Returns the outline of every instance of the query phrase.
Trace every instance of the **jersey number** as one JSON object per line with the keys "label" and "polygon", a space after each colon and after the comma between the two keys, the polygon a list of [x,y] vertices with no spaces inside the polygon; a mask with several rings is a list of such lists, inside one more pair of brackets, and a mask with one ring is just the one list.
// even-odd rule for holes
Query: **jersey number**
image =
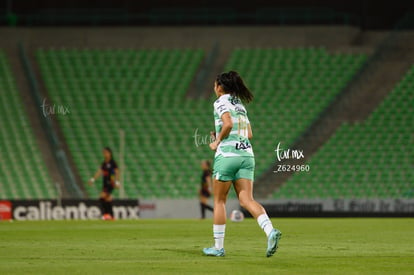
{"label": "jersey number", "polygon": [[238,120],[238,134],[239,136],[248,137],[248,133],[247,120],[245,116],[243,115],[239,115]]}

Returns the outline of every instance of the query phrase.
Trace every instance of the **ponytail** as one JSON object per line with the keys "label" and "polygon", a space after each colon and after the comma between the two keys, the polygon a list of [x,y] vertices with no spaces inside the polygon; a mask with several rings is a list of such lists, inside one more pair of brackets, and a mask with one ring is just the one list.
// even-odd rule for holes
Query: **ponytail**
{"label": "ponytail", "polygon": [[237,97],[242,101],[245,103],[250,103],[253,99],[253,95],[248,88],[247,88],[242,79],[238,73],[234,71],[230,71],[227,73],[222,73],[217,76],[216,80],[217,84],[221,86],[225,92],[226,92],[233,96]]}

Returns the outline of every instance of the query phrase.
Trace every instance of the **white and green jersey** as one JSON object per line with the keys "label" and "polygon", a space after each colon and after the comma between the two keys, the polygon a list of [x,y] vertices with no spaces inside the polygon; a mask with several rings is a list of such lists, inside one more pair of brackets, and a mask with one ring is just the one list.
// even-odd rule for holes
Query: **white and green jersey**
{"label": "white and green jersey", "polygon": [[239,98],[233,97],[229,94],[224,94],[217,99],[214,103],[214,113],[216,138],[222,129],[223,122],[221,118],[224,113],[229,112],[232,120],[233,126],[229,135],[221,141],[217,149],[215,156],[232,157],[245,156],[252,157],[254,156],[252,147],[248,137],[248,124],[250,124],[246,109]]}

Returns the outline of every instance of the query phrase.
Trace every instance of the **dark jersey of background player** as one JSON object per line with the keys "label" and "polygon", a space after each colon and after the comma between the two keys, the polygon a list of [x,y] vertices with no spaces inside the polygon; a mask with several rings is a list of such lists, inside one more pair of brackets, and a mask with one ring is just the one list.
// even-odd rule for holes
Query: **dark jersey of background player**
{"label": "dark jersey of background player", "polygon": [[201,180],[201,193],[206,197],[210,197],[211,195],[210,190],[209,183],[212,173],[209,169],[202,171]]}
{"label": "dark jersey of background player", "polygon": [[116,175],[116,171],[118,168],[117,164],[116,164],[115,160],[111,159],[108,161],[103,161],[102,166],[101,164],[101,169],[103,177],[103,183],[102,190],[107,193],[111,194],[114,188],[115,188],[115,184],[116,178],[115,180]]}
{"label": "dark jersey of background player", "polygon": [[103,176],[102,190],[100,194],[100,201],[103,215],[103,219],[108,220],[112,220],[113,218],[112,195],[113,189],[119,187],[119,170],[117,165],[113,157],[112,150],[108,147],[104,147],[103,152],[104,160],[101,166],[92,178],[90,179],[89,184],[93,184],[93,183],[99,176]]}
{"label": "dark jersey of background player", "polygon": [[210,161],[204,159],[201,163],[202,174],[201,177],[201,184],[199,192],[201,216],[202,219],[205,219],[205,214],[206,210],[214,211],[213,210],[213,208],[209,205],[208,204],[208,199],[211,195],[210,189],[212,172],[211,165]]}

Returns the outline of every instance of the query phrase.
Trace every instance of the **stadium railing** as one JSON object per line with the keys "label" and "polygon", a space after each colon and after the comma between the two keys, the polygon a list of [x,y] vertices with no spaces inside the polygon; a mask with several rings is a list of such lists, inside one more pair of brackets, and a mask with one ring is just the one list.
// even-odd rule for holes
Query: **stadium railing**
{"label": "stadium railing", "polygon": [[[59,168],[62,175],[64,179],[64,185],[69,194],[73,198],[83,198],[84,194],[77,184],[75,179],[74,174],[69,165],[69,162],[65,152],[62,148],[61,143],[52,125],[50,116],[43,116],[41,108],[38,108],[41,121],[43,127],[47,134],[48,140],[53,152]],[[31,63],[29,59],[26,51],[23,44],[21,42],[19,45],[19,51],[20,57],[23,63],[25,72],[30,84],[30,90],[34,100],[38,106],[42,106],[42,97],[39,90],[38,83],[35,76]]]}

